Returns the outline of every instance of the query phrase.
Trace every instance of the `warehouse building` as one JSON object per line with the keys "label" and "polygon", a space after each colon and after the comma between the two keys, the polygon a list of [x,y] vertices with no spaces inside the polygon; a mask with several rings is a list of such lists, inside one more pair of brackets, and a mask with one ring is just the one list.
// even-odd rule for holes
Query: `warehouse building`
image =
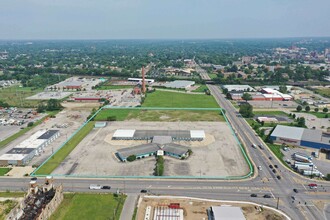
{"label": "warehouse building", "polygon": [[323,132],[322,130],[308,129],[296,127],[285,126],[281,125],[277,125],[270,137],[270,139],[274,141],[275,143],[292,145],[296,146],[300,146],[312,148],[330,150],[330,133]]}
{"label": "warehouse building", "polygon": [[241,208],[242,207],[223,206],[213,206],[208,209],[208,219],[211,220],[246,220],[246,219]]}
{"label": "warehouse building", "polygon": [[169,82],[163,85],[167,88],[172,88],[183,89],[187,89],[195,84],[195,82],[194,81],[178,80],[174,80],[176,81]]}
{"label": "warehouse building", "polygon": [[112,139],[115,140],[150,140],[154,138],[156,136],[170,136],[174,142],[175,141],[183,140],[190,141],[202,141],[205,137],[205,132],[202,130],[127,130],[117,129],[113,135]]}
{"label": "warehouse building", "polygon": [[255,89],[248,85],[222,85],[221,87],[222,89],[226,89],[229,91],[227,92],[236,91],[251,91],[249,92],[255,91]]}
{"label": "warehouse building", "polygon": [[23,165],[27,165],[28,162],[32,160],[33,157],[38,155],[42,152],[44,148],[50,144],[52,142],[60,135],[59,130],[40,130],[7,152],[1,156],[0,157],[0,165],[4,166],[11,165],[17,165],[21,166]]}

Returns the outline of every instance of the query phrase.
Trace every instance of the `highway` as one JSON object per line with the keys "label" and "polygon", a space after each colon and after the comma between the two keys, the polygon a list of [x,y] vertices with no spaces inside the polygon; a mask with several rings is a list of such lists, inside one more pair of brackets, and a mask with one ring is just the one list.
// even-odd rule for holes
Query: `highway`
{"label": "highway", "polygon": [[[222,180],[194,179],[152,179],[128,178],[122,179],[78,178],[54,177],[56,184],[63,184],[65,192],[90,192],[89,185],[94,184],[107,185],[111,186],[110,192],[122,192],[131,195],[138,195],[142,189],[147,189],[150,194],[159,195],[188,196],[211,199],[243,201],[249,201],[271,206],[276,207],[279,200],[279,209],[283,211],[293,219],[300,219],[316,220],[325,219],[329,212],[329,206],[323,210],[317,209],[312,202],[312,200],[329,200],[330,196],[330,183],[325,182],[319,183],[318,190],[313,190],[309,189],[308,184],[313,182],[294,173],[288,170],[278,161],[252,129],[238,113],[228,100],[225,99],[218,86],[208,85],[209,89],[221,107],[226,110],[226,115],[233,128],[247,149],[248,154],[256,166],[261,166],[263,170],[253,177],[243,180],[230,181]],[[27,191],[29,178],[22,178],[0,177],[0,190],[4,191],[8,190],[13,191]],[[276,176],[268,167],[270,164],[278,165]],[[257,147],[256,149],[251,147],[252,143],[264,146],[264,151]],[[262,198],[266,194],[271,195],[271,198]],[[253,193],[259,196],[255,198],[250,196]],[[276,178],[277,174],[281,176],[281,181]],[[293,192],[294,188],[298,189],[298,193]],[[43,182],[43,178],[39,178],[39,182]],[[269,160],[270,155],[273,159]],[[105,192],[110,190],[101,190]]]}
{"label": "highway", "polygon": [[211,79],[205,70],[198,65],[196,65],[196,72],[199,73],[202,79],[208,81],[206,80],[211,80]]}

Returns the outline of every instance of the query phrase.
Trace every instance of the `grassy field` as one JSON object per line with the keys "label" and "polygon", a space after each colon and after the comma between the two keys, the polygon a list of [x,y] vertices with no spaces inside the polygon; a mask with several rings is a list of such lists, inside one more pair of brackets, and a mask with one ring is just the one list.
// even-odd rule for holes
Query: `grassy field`
{"label": "grassy field", "polygon": [[290,168],[286,162],[285,162],[283,158],[284,158],[284,154],[281,151],[281,147],[282,146],[278,145],[267,143],[267,144],[270,149],[282,163],[284,165]]}
{"label": "grassy field", "polygon": [[26,192],[13,192],[7,191],[9,192],[0,192],[0,197],[3,198],[15,198],[24,197],[25,193]]}
{"label": "grassy field", "polygon": [[36,107],[40,101],[36,100],[26,100],[25,98],[36,94],[44,90],[40,88],[38,89],[33,88],[29,87],[25,87],[13,86],[4,89],[0,89],[0,100],[1,100],[8,103],[8,104],[12,106],[23,107]]}
{"label": "grassy field", "polygon": [[315,90],[317,91],[316,92],[321,95],[325,97],[330,97],[330,88],[319,88]]}
{"label": "grassy field", "polygon": [[16,139],[30,130],[43,122],[43,120],[48,116],[44,117],[33,124],[33,126],[29,127],[25,127],[25,128],[16,133],[11,136],[10,136],[4,140],[0,142],[0,149],[4,147],[11,142]]}
{"label": "grassy field", "polygon": [[219,108],[219,106],[216,102],[212,95],[210,96],[202,94],[190,94],[171,92],[159,91],[157,91],[152,93],[148,93],[146,98],[142,106],[145,107],[166,107],[189,108]]}
{"label": "grassy field", "polygon": [[96,116],[94,120],[99,121],[106,121],[110,117],[116,117],[116,121],[121,121],[135,119],[142,121],[162,121],[166,122],[187,121],[224,121],[223,115],[220,115],[219,111],[193,111],[179,110],[175,111],[169,110],[139,110],[117,109],[107,109],[102,111]]}
{"label": "grassy field", "polygon": [[312,111],[308,112],[304,111],[299,112],[302,113],[311,114],[317,117],[318,118],[326,118],[326,116],[327,114],[329,118],[330,116],[330,112],[324,113],[323,113],[321,108],[321,112],[316,112]]}
{"label": "grassy field", "polygon": [[64,194],[64,199],[59,207],[51,217],[50,220],[78,220],[85,219],[106,220],[110,219],[119,220],[121,212],[126,196],[116,197],[112,194],[96,194],[78,193],[76,194]]}
{"label": "grassy field", "polygon": [[208,74],[211,79],[217,78],[217,74],[213,73],[210,73]]}
{"label": "grassy field", "polygon": [[282,111],[253,111],[254,115],[262,116],[266,115],[281,116],[288,116],[288,114]]}
{"label": "grassy field", "polygon": [[10,211],[16,206],[18,202],[13,200],[7,200],[3,201],[0,201],[0,220],[4,220],[7,214],[9,214]]}
{"label": "grassy field", "polygon": [[131,89],[135,86],[129,85],[103,85],[95,89],[100,90],[109,90],[124,89]]}
{"label": "grassy field", "polygon": [[49,174],[59,166],[59,165],[71,152],[94,127],[94,122],[90,122],[82,128],[76,135],[61,148],[58,152],[41,167],[35,174],[44,175]]}
{"label": "grassy field", "polygon": [[0,176],[3,176],[11,170],[11,168],[0,168]]}
{"label": "grassy field", "polygon": [[208,89],[206,85],[199,85],[199,87],[191,92],[200,92],[204,93],[205,90]]}

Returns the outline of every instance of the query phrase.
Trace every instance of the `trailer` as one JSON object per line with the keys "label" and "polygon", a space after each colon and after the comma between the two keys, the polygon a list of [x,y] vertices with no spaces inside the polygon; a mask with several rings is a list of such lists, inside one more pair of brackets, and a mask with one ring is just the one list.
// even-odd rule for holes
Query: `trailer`
{"label": "trailer", "polygon": [[308,163],[296,161],[294,161],[294,165],[314,165],[312,162]]}
{"label": "trailer", "polygon": [[308,157],[296,154],[292,154],[294,155],[292,156],[294,160],[307,163],[312,162],[312,161],[311,157]]}
{"label": "trailer", "polygon": [[312,160],[312,157],[308,155],[302,153],[296,152],[293,154],[295,155],[307,158],[310,160]]}
{"label": "trailer", "polygon": [[320,171],[316,170],[304,170],[303,173],[304,176],[309,176],[313,175],[319,177],[324,177],[324,176]]}
{"label": "trailer", "polygon": [[295,165],[294,167],[298,170],[304,170],[311,169],[315,169],[318,168],[314,165],[310,166],[311,165]]}

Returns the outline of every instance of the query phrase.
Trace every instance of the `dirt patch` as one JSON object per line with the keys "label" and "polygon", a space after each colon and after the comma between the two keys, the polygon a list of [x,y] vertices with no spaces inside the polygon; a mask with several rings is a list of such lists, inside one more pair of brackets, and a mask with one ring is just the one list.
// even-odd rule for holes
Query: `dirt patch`
{"label": "dirt patch", "polygon": [[21,177],[27,175],[25,174],[29,174],[33,172],[34,168],[31,166],[27,166],[23,167],[13,167],[7,174],[7,176],[17,177]]}

